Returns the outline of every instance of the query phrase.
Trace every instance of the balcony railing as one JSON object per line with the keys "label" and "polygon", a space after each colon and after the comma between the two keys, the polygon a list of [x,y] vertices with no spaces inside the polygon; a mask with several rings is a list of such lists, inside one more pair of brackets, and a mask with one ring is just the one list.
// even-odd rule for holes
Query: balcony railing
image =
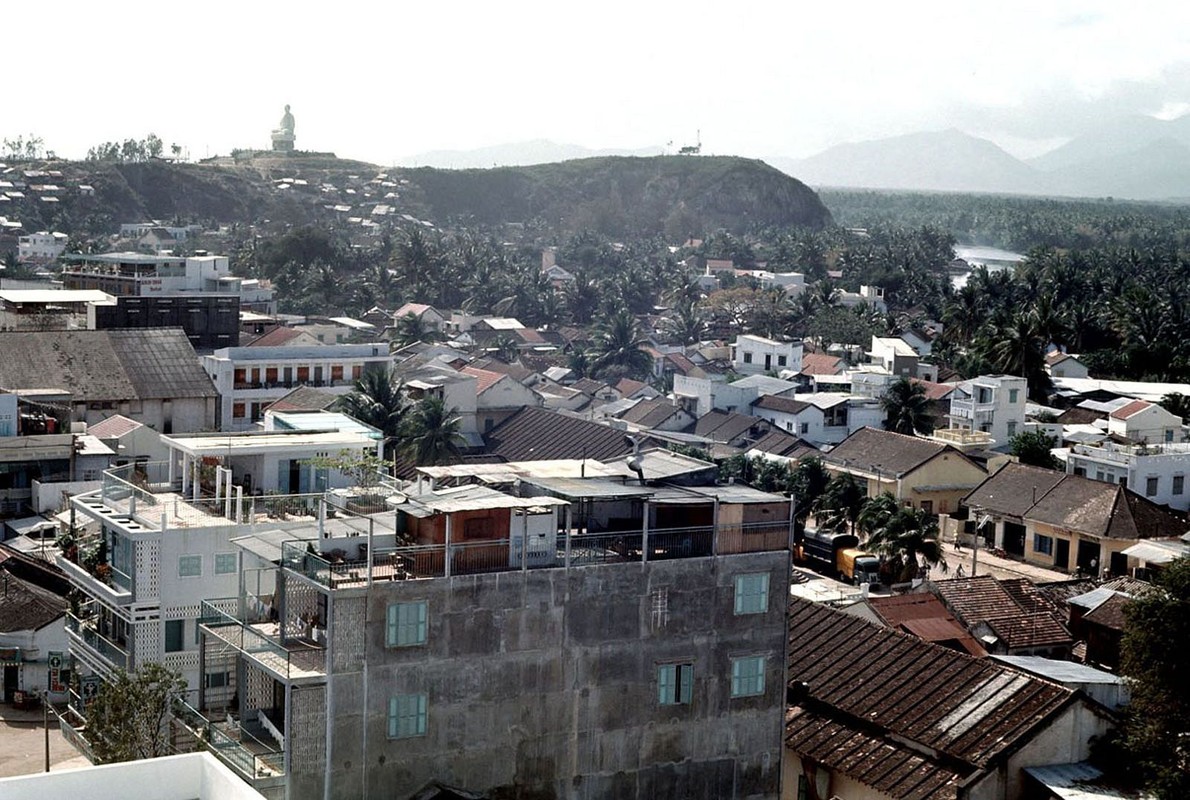
{"label": "balcony railing", "polygon": [[172,709],[174,717],[219,758],[251,783],[259,779],[275,777],[284,775],[284,753],[276,748],[271,748],[255,737],[250,737],[248,742],[242,741],[247,734],[225,722],[217,722],[210,719],[184,701],[178,698]]}
{"label": "balcony railing", "polygon": [[199,624],[212,635],[235,648],[275,674],[287,679],[307,678],[326,674],[326,650],[321,647],[297,641],[286,643],[281,641],[277,623],[249,623],[236,618],[217,607],[215,603],[237,602],[234,598],[201,602]]}
{"label": "balcony railing", "polygon": [[547,538],[544,548],[533,543],[541,538],[530,536],[526,552],[522,555],[521,539],[498,539],[435,544],[378,548],[369,555],[362,552],[353,558],[344,558],[342,553],[312,552],[314,544],[304,541],[282,542],[282,566],[330,589],[365,585],[368,580],[405,580],[547,568],[561,568],[613,563],[655,561],[786,550],[790,541],[788,521],[734,525],[652,529],[646,534],[639,529],[609,532],[559,534]]}
{"label": "balcony railing", "polygon": [[126,648],[100,634],[96,628],[96,621],[92,619],[81,619],[67,611],[66,618],[66,629],[85,645],[115,667],[124,670],[130,669],[131,659],[129,652]]}

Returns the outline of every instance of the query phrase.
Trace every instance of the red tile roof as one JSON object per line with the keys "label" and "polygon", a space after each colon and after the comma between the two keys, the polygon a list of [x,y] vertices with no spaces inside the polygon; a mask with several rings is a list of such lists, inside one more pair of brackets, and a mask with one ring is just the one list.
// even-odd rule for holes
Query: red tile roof
{"label": "red tile roof", "polygon": [[810,375],[836,375],[842,373],[842,363],[840,357],[819,353],[805,353],[803,356],[801,374]]}
{"label": "red tile roof", "polygon": [[296,329],[284,326],[279,326],[248,343],[249,347],[281,346],[301,336],[303,332]]}
{"label": "red tile roof", "polygon": [[1110,413],[1111,418],[1119,420],[1126,420],[1132,416],[1151,407],[1154,404],[1141,400],[1135,400],[1125,405],[1120,407]]}
{"label": "red tile roof", "polygon": [[506,376],[500,373],[488,370],[467,366],[459,370],[459,371],[477,378],[476,394],[481,394],[500,380]]}

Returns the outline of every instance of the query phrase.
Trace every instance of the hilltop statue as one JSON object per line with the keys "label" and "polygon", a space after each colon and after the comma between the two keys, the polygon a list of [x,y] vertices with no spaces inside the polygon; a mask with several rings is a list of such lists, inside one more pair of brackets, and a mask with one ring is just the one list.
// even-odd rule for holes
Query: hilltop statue
{"label": "hilltop statue", "polygon": [[294,151],[295,133],[295,120],[287,103],[279,128],[273,130],[271,135],[272,141],[272,149],[277,152],[284,152],[288,153]]}

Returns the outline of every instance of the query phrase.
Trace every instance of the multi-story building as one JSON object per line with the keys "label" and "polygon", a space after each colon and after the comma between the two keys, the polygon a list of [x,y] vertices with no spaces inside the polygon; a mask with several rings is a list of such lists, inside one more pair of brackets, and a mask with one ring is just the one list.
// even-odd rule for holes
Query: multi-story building
{"label": "multi-story building", "polygon": [[784,342],[749,334],[740,334],[731,346],[733,368],[738,373],[747,375],[788,370],[795,374],[801,371],[803,346],[801,342]]}
{"label": "multi-story building", "polygon": [[42,231],[18,237],[18,261],[22,263],[47,263],[53,261],[66,251],[68,238],[65,233]]}
{"label": "multi-story building", "polygon": [[240,303],[238,295],[229,294],[189,293],[183,294],[140,296],[122,296],[108,299],[112,302],[90,303],[87,308],[87,329],[99,330],[158,328],[164,327],[182,328],[195,350],[208,352],[220,348],[238,346],[240,335]]}
{"label": "multi-story building", "polygon": [[231,275],[229,257],[203,254],[188,257],[124,252],[91,255],[72,254],[67,258],[74,263],[62,270],[63,287],[69,289],[96,289],[118,296],[148,296],[198,292],[237,295],[242,308],[269,314],[277,313],[273,287],[265,281]]}
{"label": "multi-story building", "polygon": [[951,428],[988,433],[997,449],[1007,449],[1013,436],[1024,431],[1027,385],[1024,378],[1005,375],[988,375],[965,381],[959,384],[951,395],[950,412],[947,416]]}
{"label": "multi-story building", "polygon": [[[222,679],[200,676],[198,627],[202,601],[237,595],[241,586],[240,554],[232,540],[265,529],[279,533],[293,527],[326,531],[327,513],[321,504],[325,490],[352,483],[342,472],[314,461],[320,455],[375,453],[380,444],[367,434],[355,431],[275,432],[256,434],[161,437],[170,454],[165,463],[131,463],[104,471],[101,488],[71,497],[71,510],[75,522],[57,563],[84,599],[66,618],[71,651],[86,673],[108,676],[116,669],[130,670],[154,661],[180,672],[195,693],[203,679],[207,688],[217,688]],[[83,527],[99,529],[94,536],[79,532]]]}
{"label": "multi-story building", "polygon": [[250,429],[264,417],[264,408],[294,388],[304,385],[323,389],[331,394],[347,394],[365,372],[378,371],[388,373],[393,365],[388,346],[384,343],[310,346],[240,347],[222,348],[201,357],[202,366],[213,381],[219,395],[218,426],[223,431],[241,431]]}
{"label": "multi-story building", "polygon": [[1154,502],[1184,511],[1190,510],[1190,493],[1185,480],[1190,473],[1190,443],[1123,445],[1105,441],[1099,445],[1075,444],[1070,448],[1066,461],[1066,468],[1068,473],[1124,486]]}
{"label": "multi-story building", "polygon": [[526,482],[519,497],[475,485],[403,493],[395,509],[396,529],[366,528],[351,535],[241,538],[245,574],[274,574],[257,589],[203,604],[200,656],[206,689],[183,716],[190,727],[235,743],[211,749],[230,761],[249,727],[281,751],[265,770],[250,757],[239,768],[260,784],[283,772],[283,795],[291,799],[409,797],[433,781],[482,793],[577,798],[673,796],[778,798],[784,712],[789,501],[742,487],[645,487],[617,479],[582,479],[573,477]]}

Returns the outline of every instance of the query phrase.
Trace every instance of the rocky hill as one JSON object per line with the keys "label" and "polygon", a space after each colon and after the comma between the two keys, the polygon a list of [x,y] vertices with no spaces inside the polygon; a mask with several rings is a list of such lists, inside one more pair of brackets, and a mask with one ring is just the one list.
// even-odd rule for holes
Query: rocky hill
{"label": "rocky hill", "polygon": [[512,223],[561,232],[591,229],[613,236],[660,234],[675,238],[721,229],[741,231],[756,225],[823,227],[831,217],[815,193],[800,182],[759,161],[727,157],[605,157],[531,166],[481,170],[389,169],[325,155],[296,155],[288,158],[265,155],[198,164],[177,164],[165,161],[122,164],[66,162],[9,165],[0,174],[20,191],[0,205],[0,214],[21,222],[24,231],[49,230],[97,234],[116,232],[120,223],[153,219],[211,223],[331,224],[341,227],[382,225],[389,220],[428,221],[437,225],[472,224],[495,226]]}

